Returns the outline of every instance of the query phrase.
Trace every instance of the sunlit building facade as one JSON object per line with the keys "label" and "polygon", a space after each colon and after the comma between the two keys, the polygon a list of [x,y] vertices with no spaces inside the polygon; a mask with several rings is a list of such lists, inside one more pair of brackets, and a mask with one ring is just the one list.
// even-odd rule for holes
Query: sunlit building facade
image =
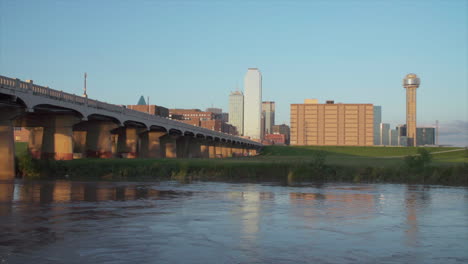
{"label": "sunlit building facade", "polygon": [[318,104],[313,100],[306,100],[304,104],[291,104],[291,122],[290,145],[338,145],[361,146],[371,146],[374,144],[373,109],[373,104],[336,104],[332,101],[329,101],[325,104]]}

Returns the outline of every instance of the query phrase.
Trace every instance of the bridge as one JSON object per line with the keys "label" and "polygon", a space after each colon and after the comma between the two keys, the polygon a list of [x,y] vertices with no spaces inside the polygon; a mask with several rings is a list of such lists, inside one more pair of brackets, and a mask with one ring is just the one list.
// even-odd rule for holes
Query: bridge
{"label": "bridge", "polygon": [[255,141],[203,128],[190,125],[163,117],[128,109],[124,106],[111,104],[56,90],[34,84],[32,80],[24,81],[0,75],[0,180],[12,180],[15,175],[15,168],[14,127],[26,127],[30,133],[28,145],[28,152],[36,159],[68,160],[85,157],[97,158],[208,158],[255,155],[263,145]]}

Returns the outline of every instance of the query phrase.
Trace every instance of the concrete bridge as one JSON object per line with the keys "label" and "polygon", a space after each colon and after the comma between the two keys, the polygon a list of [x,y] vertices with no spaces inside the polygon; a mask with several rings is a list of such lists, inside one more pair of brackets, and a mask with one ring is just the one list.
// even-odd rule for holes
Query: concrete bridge
{"label": "concrete bridge", "polygon": [[106,158],[118,157],[127,158],[208,158],[255,155],[263,145],[257,142],[231,135],[191,125],[161,117],[125,108],[124,106],[110,104],[37,85],[30,81],[26,81],[0,76],[0,180],[10,180],[14,178],[15,171],[14,158],[14,127],[26,127],[30,132],[28,150],[34,158],[44,159],[68,160],[85,157]]}

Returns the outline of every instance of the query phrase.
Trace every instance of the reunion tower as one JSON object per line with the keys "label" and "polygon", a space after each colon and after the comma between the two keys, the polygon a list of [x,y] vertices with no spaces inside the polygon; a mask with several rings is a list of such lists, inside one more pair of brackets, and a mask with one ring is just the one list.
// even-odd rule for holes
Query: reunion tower
{"label": "reunion tower", "polygon": [[416,74],[411,73],[406,75],[406,76],[403,80],[403,86],[406,90],[406,126],[407,146],[416,146],[417,142],[416,141],[416,90],[420,84],[420,78],[418,78]]}

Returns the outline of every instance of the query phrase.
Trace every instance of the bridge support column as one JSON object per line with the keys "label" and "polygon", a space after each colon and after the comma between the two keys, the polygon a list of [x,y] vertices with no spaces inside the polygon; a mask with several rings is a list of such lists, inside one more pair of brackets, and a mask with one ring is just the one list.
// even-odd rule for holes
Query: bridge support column
{"label": "bridge support column", "polygon": [[93,158],[112,158],[115,151],[113,151],[114,141],[115,136],[111,134],[111,131],[118,127],[118,125],[111,121],[88,121],[88,128],[86,138],[86,156]]}
{"label": "bridge support column", "polygon": [[200,139],[195,138],[191,138],[189,144],[189,158],[200,158],[202,157],[201,150],[201,143]]}
{"label": "bridge support column", "polygon": [[41,159],[42,145],[44,128],[42,127],[30,127],[32,128],[27,128],[29,131],[28,147],[28,151],[31,156],[36,159]]}
{"label": "bridge support column", "polygon": [[75,159],[84,158],[86,155],[86,145],[87,131],[85,130],[76,130],[74,131],[73,132],[73,155]]}
{"label": "bridge support column", "polygon": [[160,138],[162,147],[164,153],[164,157],[167,158],[177,158],[177,140],[178,136],[177,136],[166,134]]}
{"label": "bridge support column", "polygon": [[209,146],[206,140],[202,140],[200,143],[200,157],[203,158],[208,158],[210,157],[209,152]]}
{"label": "bridge support column", "polygon": [[207,143],[209,155],[209,158],[216,158],[216,149],[215,144],[217,144],[213,141],[208,141]]}
{"label": "bridge support column", "polygon": [[141,128],[133,127],[122,127],[124,128],[119,128],[117,131],[118,137],[117,148],[118,154],[125,158],[133,159],[138,157],[138,151],[137,144],[138,146],[139,133],[142,129]]}
{"label": "bridge support column", "polygon": [[234,145],[232,148],[232,156],[238,157],[242,156],[239,146],[240,145]]}
{"label": "bridge support column", "polygon": [[222,152],[223,158],[227,158],[232,156],[231,148],[229,144],[230,143],[225,143],[224,145],[223,143]]}
{"label": "bridge support column", "polygon": [[177,142],[176,146],[177,152],[177,158],[189,158],[189,153],[190,137],[188,136],[181,136],[177,138]]}
{"label": "bridge support column", "polygon": [[73,159],[73,125],[79,122],[79,118],[75,116],[63,115],[57,115],[52,117],[51,117],[49,121],[44,128],[43,137],[41,158],[47,159],[64,160],[69,160]]}
{"label": "bridge support column", "polygon": [[215,145],[215,157],[218,158],[222,158],[223,156],[222,147],[223,149],[222,144],[221,142],[216,142],[214,143]]}
{"label": "bridge support column", "polygon": [[15,176],[15,150],[14,139],[13,124],[12,120],[19,114],[19,111],[15,109],[11,110],[1,108],[0,125],[0,180],[13,180]]}
{"label": "bridge support column", "polygon": [[167,134],[166,132],[150,131],[146,131],[148,132],[143,132],[140,136],[141,141],[140,144],[140,151],[139,156],[145,158],[161,158],[164,156],[163,153],[160,138]]}

